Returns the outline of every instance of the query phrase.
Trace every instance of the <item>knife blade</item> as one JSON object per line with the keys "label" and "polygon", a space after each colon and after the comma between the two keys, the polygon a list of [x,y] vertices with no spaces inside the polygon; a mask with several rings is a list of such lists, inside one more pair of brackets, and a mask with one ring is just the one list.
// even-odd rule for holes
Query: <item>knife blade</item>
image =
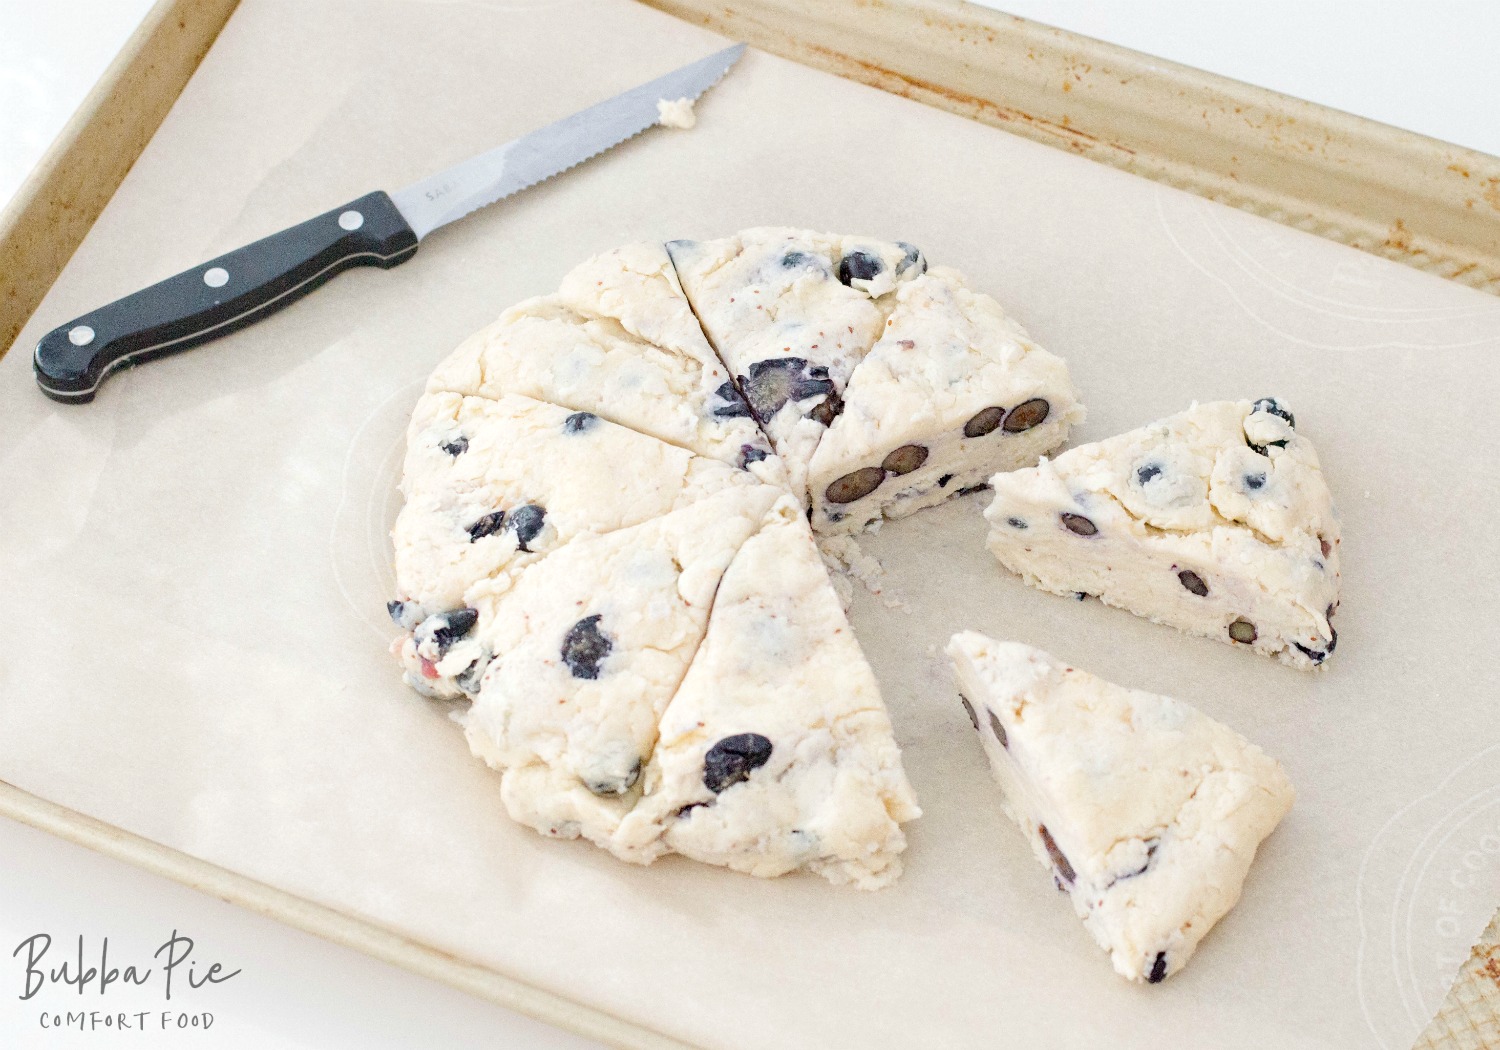
{"label": "knife blade", "polygon": [[745,45],[736,45],[518,138],[389,194],[378,190],[82,315],[44,335],[32,355],[40,391],[61,403],[91,402],[104,378],[120,369],[197,346],[270,316],[352,266],[371,265],[387,270],[408,260],[432,231],[591,159],[659,123],[658,99],[698,98],[726,74],[743,53]]}

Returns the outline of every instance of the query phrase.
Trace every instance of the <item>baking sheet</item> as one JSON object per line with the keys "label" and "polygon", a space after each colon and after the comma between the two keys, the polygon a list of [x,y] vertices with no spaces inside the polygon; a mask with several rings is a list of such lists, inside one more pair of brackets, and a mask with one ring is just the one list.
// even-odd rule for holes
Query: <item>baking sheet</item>
{"label": "baking sheet", "polygon": [[[294,308],[228,339],[111,379],[93,406],[59,407],[36,394],[24,351],[0,361],[0,579],[22,630],[0,659],[0,778],[119,826],[673,1036],[709,1047],[1157,1046],[1165,1029],[1216,1047],[1409,1046],[1500,899],[1500,722],[1488,660],[1497,640],[1494,468],[1468,450],[1488,441],[1500,304],[1480,294],[851,83],[753,52],[702,104],[696,131],[658,132],[434,237],[403,268],[350,273]],[[910,239],[1000,297],[1045,345],[1068,358],[1091,414],[1078,439],[1097,438],[1209,398],[1284,394],[1318,447],[1346,522],[1340,654],[1323,676],[1307,676],[1104,609],[1027,591],[984,554],[977,496],[889,527],[871,541],[906,612],[860,595],[854,623],[880,676],[926,817],[911,826],[907,876],[891,890],[865,895],[802,877],[764,883],[675,859],[636,870],[584,845],[547,842],[505,820],[494,783],[444,715],[400,686],[387,655],[388,530],[404,421],[426,372],[464,336],[591,253],[636,238],[716,235],[757,223],[788,223]],[[379,186],[390,188],[720,47],[721,39],[622,0],[555,3],[246,0],[19,343],[84,309]],[[1033,642],[1117,681],[1180,695],[1234,726],[1284,761],[1301,795],[1263,851],[1240,903],[1181,975],[1150,989],[1119,981],[1005,819],[934,649],[961,626]]]}

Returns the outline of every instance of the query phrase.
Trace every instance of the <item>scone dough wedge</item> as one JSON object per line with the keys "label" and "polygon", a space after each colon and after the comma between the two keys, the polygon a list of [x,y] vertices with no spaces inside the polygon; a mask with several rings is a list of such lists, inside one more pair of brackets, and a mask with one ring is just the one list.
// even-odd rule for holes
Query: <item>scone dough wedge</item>
{"label": "scone dough wedge", "polygon": [[479,617],[473,629],[449,654],[456,663],[478,662],[484,667],[472,705],[459,716],[474,753],[501,772],[501,797],[512,818],[553,837],[583,837],[608,848],[619,820],[639,796],[638,779],[655,745],[658,722],[697,652],[723,572],[781,493],[771,486],[734,487],[665,516],[602,536],[583,536],[528,568],[513,585],[491,596],[479,585],[469,594]]}
{"label": "scone dough wedge", "polygon": [[785,496],[773,508],[763,528],[739,551],[722,581],[701,649],[663,716],[655,752],[642,777],[644,797],[619,827],[617,853],[644,861],[668,851],[766,878],[803,868],[835,882],[875,889],[897,878],[905,839],[900,824],[919,815],[881,695],[832,587],[799,503]]}
{"label": "scone dough wedge", "polygon": [[587,260],[564,278],[559,293],[523,301],[505,312],[498,321],[466,340],[431,375],[427,389],[496,398],[508,392],[593,414],[705,456],[751,470],[769,484],[784,481],[781,466],[696,321],[663,245],[643,243],[625,246]]}
{"label": "scone dough wedge", "polygon": [[510,393],[493,400],[437,391],[421,397],[410,424],[402,487],[405,500],[392,532],[398,598],[387,607],[396,623],[409,633],[397,643],[409,683],[430,696],[453,698],[478,687],[474,672],[451,674],[450,642],[466,633],[476,618],[468,593],[479,582],[491,598],[502,591],[520,570],[585,533],[605,533],[642,523],[726,490],[760,487],[750,473],[596,417]]}
{"label": "scone dough wedge", "polygon": [[990,526],[988,545],[1001,564],[1043,590],[1073,596],[1084,594],[1186,632],[1249,647],[1299,669],[1317,668],[1333,651],[1338,638],[1330,622],[1339,601],[1339,522],[1312,443],[1295,429],[1293,415],[1283,400],[1208,402],[1140,429],[1067,451],[1054,460],[992,478],[995,496],[985,513]]}
{"label": "scone dough wedge", "polygon": [[894,289],[927,269],[919,250],[907,244],[785,228],[757,228],[712,241],[671,241],[667,246],[682,286],[706,334],[731,372],[746,402],[786,463],[793,493],[805,494],[807,469],[820,438],[842,409],[842,396],[852,372],[879,337],[894,302]]}
{"label": "scone dough wedge", "polygon": [[1236,904],[1257,849],[1293,804],[1294,792],[1280,764],[1230,729],[1179,700],[1113,685],[1024,644],[995,641],[973,631],[955,635],[948,646],[962,698],[1004,795],[1005,810],[1024,831],[1038,860],[1049,870],[1098,944],[1109,953],[1116,972],[1129,979],[1157,983],[1182,968],[1212,926]]}
{"label": "scone dough wedge", "polygon": [[823,534],[856,533],[883,517],[901,517],[987,482],[992,474],[1032,465],[1065,442],[1070,428],[1084,417],[1065,362],[1036,345],[992,297],[969,290],[958,271],[937,267],[900,285],[883,335],[860,362],[843,393],[843,410],[823,436],[810,462],[809,483],[814,529]]}

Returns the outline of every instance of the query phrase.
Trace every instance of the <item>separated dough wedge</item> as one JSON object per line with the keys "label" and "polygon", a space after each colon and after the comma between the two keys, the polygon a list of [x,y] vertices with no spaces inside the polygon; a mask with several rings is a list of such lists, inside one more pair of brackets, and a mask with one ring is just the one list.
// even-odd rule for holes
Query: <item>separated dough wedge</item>
{"label": "separated dough wedge", "polygon": [[877,685],[829,581],[801,507],[788,496],[777,502],[760,531],[740,550],[722,581],[701,649],[663,716],[656,749],[643,777],[644,798],[619,827],[617,853],[644,861],[669,851],[767,878],[804,868],[835,882],[876,889],[898,877],[905,840],[900,824],[919,814]]}
{"label": "separated dough wedge", "polygon": [[507,393],[523,395],[578,411],[586,411],[699,454],[752,470],[760,479],[777,484],[785,478],[781,468],[696,321],[664,248],[658,244],[634,244],[594,257],[565,276],[559,293],[527,300],[506,311],[497,322],[466,340],[430,377],[427,389],[495,398]]}
{"label": "separated dough wedge", "polygon": [[1143,428],[1069,451],[1034,468],[994,476],[995,497],[985,513],[990,524],[989,547],[1000,562],[1034,586],[1063,595],[1085,594],[1190,633],[1250,647],[1297,668],[1317,668],[1334,650],[1337,636],[1329,622],[1339,602],[1339,523],[1313,445],[1294,429],[1292,413],[1276,399],[1202,404]]}
{"label": "separated dough wedge", "polygon": [[608,847],[618,822],[639,794],[637,780],[655,745],[658,722],[700,645],[716,590],[726,568],[781,493],[771,486],[734,487],[660,518],[602,536],[582,536],[530,568],[510,587],[491,595],[478,586],[469,593],[479,619],[470,633],[453,647],[449,660],[483,665],[476,697],[461,719],[473,752],[501,772],[501,795],[511,817],[553,837],[582,837]]}
{"label": "separated dough wedge", "polygon": [[1037,346],[992,297],[970,291],[958,271],[936,268],[901,285],[883,335],[856,368],[843,394],[844,409],[823,436],[811,460],[809,482],[814,528],[824,534],[856,533],[883,517],[901,517],[988,481],[992,474],[1030,465],[1065,442],[1070,428],[1084,417],[1064,361]]}
{"label": "separated dough wedge", "polygon": [[610,532],[656,518],[723,490],[759,487],[750,473],[587,414],[507,393],[493,400],[437,391],[421,397],[410,425],[402,486],[405,502],[392,531],[398,597],[389,607],[392,618],[409,633],[397,642],[410,684],[431,696],[456,697],[478,686],[467,665],[455,668],[450,644],[473,619],[469,592],[479,583],[491,597],[501,592],[521,569],[582,534]]}
{"label": "separated dough wedge", "polygon": [[722,239],[701,242],[678,240],[667,245],[682,286],[705,332],[734,376],[751,410],[786,463],[794,493],[806,492],[806,472],[823,431],[841,411],[841,399],[852,372],[880,335],[894,301],[892,291],[927,268],[919,250],[906,244],[784,228],[756,228]]}
{"label": "separated dough wedge", "polygon": [[1154,983],[1181,969],[1211,927],[1235,905],[1258,847],[1291,807],[1295,794],[1280,765],[1235,732],[1180,701],[1111,684],[1030,647],[966,632],[954,636],[948,647],[961,694],[1003,793],[1006,811],[1024,831],[1036,856],[1070,897],[1075,910],[1122,977]]}

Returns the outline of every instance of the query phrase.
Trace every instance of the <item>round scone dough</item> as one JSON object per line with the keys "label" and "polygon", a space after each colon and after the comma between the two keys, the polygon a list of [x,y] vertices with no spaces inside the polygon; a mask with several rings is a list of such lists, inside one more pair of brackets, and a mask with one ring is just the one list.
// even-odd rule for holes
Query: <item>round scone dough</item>
{"label": "round scone dough", "polygon": [[411,685],[429,696],[468,704],[457,714],[473,752],[500,773],[500,798],[512,818],[551,837],[584,839],[638,864],[671,852],[764,877],[800,870],[871,889],[900,875],[904,822],[920,815],[879,689],[825,570],[814,533],[847,534],[948,498],[997,470],[1025,466],[1063,442],[1082,411],[1063,362],[1040,348],[995,303],[906,243],[766,227],[715,241],[629,245],[587,261],[566,276],[557,292],[515,305],[435,368],[410,424],[401,511],[394,532],[397,595],[388,608],[403,634],[393,645]]}

